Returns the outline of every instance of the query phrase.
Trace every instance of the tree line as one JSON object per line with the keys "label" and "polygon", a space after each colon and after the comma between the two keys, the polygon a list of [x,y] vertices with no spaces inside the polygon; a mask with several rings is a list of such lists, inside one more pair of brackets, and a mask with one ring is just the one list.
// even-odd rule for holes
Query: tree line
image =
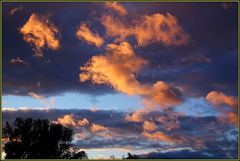
{"label": "tree line", "polygon": [[[60,124],[50,123],[50,121],[46,119],[37,119],[35,120],[31,118],[17,118],[11,125],[8,121],[3,128],[3,137],[6,143],[4,145],[3,149],[6,154],[5,159],[88,159],[88,155],[83,151],[82,151],[71,143],[73,139],[73,133],[74,135],[73,129],[69,127],[65,127]],[[138,156],[128,152],[127,157],[123,157],[122,159],[138,159]],[[114,155],[110,159],[115,159]]]}

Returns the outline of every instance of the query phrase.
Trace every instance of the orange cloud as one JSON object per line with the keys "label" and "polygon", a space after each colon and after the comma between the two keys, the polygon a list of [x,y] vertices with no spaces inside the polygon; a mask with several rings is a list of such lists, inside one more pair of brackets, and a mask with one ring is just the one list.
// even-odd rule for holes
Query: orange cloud
{"label": "orange cloud", "polygon": [[111,86],[118,91],[131,95],[138,93],[141,93],[142,88],[140,83],[135,78],[134,74],[139,71],[142,66],[148,62],[143,59],[136,56],[130,44],[126,42],[122,42],[120,45],[110,44],[107,47],[107,52],[105,55],[93,56],[89,62],[85,66],[81,67],[80,66],[81,74],[79,75],[81,83],[89,79],[96,84],[107,84]]}
{"label": "orange cloud", "polygon": [[85,118],[81,120],[79,120],[77,124],[81,126],[85,126],[89,125],[89,121]]}
{"label": "orange cloud", "polygon": [[13,64],[29,64],[27,63],[19,57],[15,58],[13,58],[9,61]]}
{"label": "orange cloud", "polygon": [[106,2],[104,6],[106,7],[104,8],[110,9],[115,11],[121,16],[123,16],[127,14],[127,10],[120,4],[116,2]]}
{"label": "orange cloud", "polygon": [[144,115],[146,114],[146,110],[145,109],[142,109],[134,111],[131,115],[127,115],[125,116],[125,120],[131,122],[143,122],[144,120]]}
{"label": "orange cloud", "polygon": [[98,47],[100,47],[104,42],[104,40],[100,37],[98,33],[94,33],[91,31],[90,30],[88,26],[88,25],[83,23],[83,24],[80,25],[76,33],[77,38],[81,40],[85,41],[90,44],[92,44]]}
{"label": "orange cloud", "polygon": [[72,114],[69,114],[65,115],[63,117],[59,117],[56,122],[55,120],[54,123],[62,124],[64,126],[71,126],[75,127],[80,126],[85,126],[89,125],[89,121],[85,118],[81,119],[83,120],[77,120],[76,117],[75,119],[73,114]]}
{"label": "orange cloud", "polygon": [[38,99],[43,99],[45,97],[41,95],[39,95],[33,92],[30,92],[27,94],[33,98]]}
{"label": "orange cloud", "polygon": [[33,46],[33,51],[35,52],[35,56],[39,58],[43,57],[42,49],[44,48],[48,48],[52,50],[56,50],[60,47],[60,43],[58,39],[57,40],[57,35],[59,32],[57,28],[55,27],[53,23],[49,21],[46,17],[40,16],[34,13],[33,13],[25,24],[19,30],[22,35],[23,33],[23,39],[28,43]]}
{"label": "orange cloud", "polygon": [[157,126],[154,122],[150,121],[144,121],[143,128],[145,131],[153,131],[157,129]]}
{"label": "orange cloud", "polygon": [[177,93],[175,89],[168,84],[162,81],[158,81],[152,86],[150,91],[149,92],[148,96],[153,100],[159,105],[164,108],[165,107],[170,107],[181,103],[182,101]]}
{"label": "orange cloud", "polygon": [[61,118],[58,118],[57,123],[58,123],[64,126],[76,126],[76,124],[74,120],[72,113],[71,115],[65,115]]}
{"label": "orange cloud", "polygon": [[209,95],[206,96],[206,100],[210,102],[212,104],[216,106],[225,105],[235,108],[238,106],[237,98],[233,96],[228,96],[221,92],[215,91],[213,91],[207,94]]}
{"label": "orange cloud", "polygon": [[133,24],[128,26],[118,20],[114,19],[112,16],[108,15],[103,16],[102,19],[102,23],[106,30],[106,35],[110,37],[116,37],[118,42],[119,41],[124,41],[127,37],[131,36],[135,37],[139,46],[144,46],[149,44],[152,43],[158,42],[168,46],[171,45],[185,45],[190,39],[190,35],[184,31],[180,25],[179,25],[177,20],[174,16],[169,13],[168,12],[165,16],[164,14],[156,13],[157,14],[147,15],[142,17],[138,20],[135,20]]}
{"label": "orange cloud", "polygon": [[179,141],[174,138],[171,137],[167,135],[162,132],[158,131],[153,133],[150,133],[146,131],[145,131],[141,134],[145,137],[153,140],[158,140],[160,141],[174,143],[178,143]]}
{"label": "orange cloud", "polygon": [[236,113],[232,112],[231,111],[228,115],[228,117],[230,124],[236,125],[237,127],[238,121],[238,117]]}
{"label": "orange cloud", "polygon": [[148,62],[142,58],[137,56],[134,52],[130,44],[126,42],[123,42],[118,45],[112,44],[107,45],[106,53],[103,55],[93,56],[88,63],[84,66],[80,67],[81,72],[79,76],[81,82],[85,82],[87,80],[91,80],[95,84],[106,84],[112,86],[116,90],[124,93],[128,95],[139,95],[145,98],[150,99],[155,102],[160,106],[165,108],[179,104],[181,100],[174,89],[166,83],[159,81],[152,86],[142,84],[138,81],[137,81],[135,76],[137,72],[139,72],[143,65],[146,65]]}
{"label": "orange cloud", "polygon": [[90,128],[92,132],[99,132],[108,130],[110,129],[102,125],[96,124],[93,123],[91,127]]}

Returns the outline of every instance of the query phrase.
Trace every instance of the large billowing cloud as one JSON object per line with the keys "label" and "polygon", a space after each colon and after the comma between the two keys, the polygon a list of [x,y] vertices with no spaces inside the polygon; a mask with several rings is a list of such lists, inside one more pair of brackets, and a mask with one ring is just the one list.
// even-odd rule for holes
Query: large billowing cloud
{"label": "large billowing cloud", "polygon": [[162,44],[167,46],[172,45],[184,45],[189,41],[190,37],[190,35],[184,31],[180,25],[179,25],[177,20],[176,17],[168,13],[166,15],[158,13],[154,13],[156,14],[142,16],[139,20],[135,20],[135,22],[130,25],[127,25],[117,19],[116,19],[109,15],[106,15],[102,17],[102,23],[106,30],[106,32],[107,36],[112,37],[116,37],[118,41],[122,41],[126,39],[126,38],[130,36],[134,36],[136,39],[139,46],[143,46],[148,45],[148,44],[157,42],[162,43]]}
{"label": "large billowing cloud", "polygon": [[104,6],[105,6],[105,8],[115,11],[121,16],[123,16],[127,14],[129,12],[124,8],[125,7],[120,4],[116,2],[106,2]]}
{"label": "large billowing cloud", "polygon": [[98,47],[100,47],[104,42],[104,40],[100,37],[98,33],[93,33],[89,28],[87,24],[84,23],[80,24],[80,25],[76,33],[77,38],[85,41],[90,44],[92,44]]}
{"label": "large billowing cloud", "polygon": [[57,39],[57,34],[59,34],[59,32],[58,30],[50,20],[43,16],[33,13],[29,18],[27,22],[19,29],[20,33],[23,34],[23,39],[28,43],[33,46],[33,50],[35,54],[35,56],[39,58],[43,57],[43,54],[42,49],[47,48],[52,50],[56,50],[59,49],[60,45],[60,42],[58,38]]}
{"label": "large billowing cloud", "polygon": [[136,76],[137,72],[139,72],[142,67],[148,63],[146,60],[136,55],[133,50],[131,45],[127,42],[123,42],[118,45],[116,44],[111,44],[107,45],[106,53],[103,55],[93,56],[88,63],[84,66],[80,67],[81,72],[79,76],[81,82],[85,82],[87,80],[91,80],[95,84],[106,84],[112,86],[116,90],[124,93],[130,95],[138,95],[142,96],[146,99],[150,99],[152,101],[156,102],[159,106],[164,107],[168,107],[173,106],[180,103],[181,99],[178,91],[172,87],[168,84],[162,81],[158,81],[152,86],[143,84],[136,80]]}

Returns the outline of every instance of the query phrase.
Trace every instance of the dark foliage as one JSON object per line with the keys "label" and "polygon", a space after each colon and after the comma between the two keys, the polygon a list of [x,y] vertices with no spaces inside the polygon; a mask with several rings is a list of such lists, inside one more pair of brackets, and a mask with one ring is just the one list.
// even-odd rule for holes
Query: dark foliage
{"label": "dark foliage", "polygon": [[140,159],[137,155],[129,153],[128,153],[126,158],[122,158],[125,159]]}
{"label": "dark foliage", "polygon": [[6,159],[15,159],[19,158],[24,159],[30,159],[28,158],[39,159],[55,158],[64,159],[68,159],[72,158],[77,159],[87,159],[87,154],[83,151],[78,152],[71,144],[73,132],[72,128],[65,127],[59,124],[55,124],[51,123],[46,119],[40,119],[34,120],[31,118],[24,119],[22,118],[17,118],[11,126],[7,121],[3,131],[3,137],[8,139],[7,143],[4,146],[4,150],[6,154]]}

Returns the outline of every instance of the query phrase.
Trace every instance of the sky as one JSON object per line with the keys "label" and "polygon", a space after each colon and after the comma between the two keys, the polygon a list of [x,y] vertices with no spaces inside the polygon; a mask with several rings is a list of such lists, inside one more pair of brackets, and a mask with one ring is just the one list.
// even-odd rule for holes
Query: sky
{"label": "sky", "polygon": [[143,158],[237,158],[238,136],[237,120],[238,112],[238,65],[237,42],[237,3],[169,3],[165,2],[147,3],[126,2],[122,3],[52,3],[9,3],[3,2],[3,76],[2,103],[3,123],[7,121],[13,122],[16,117],[48,118],[51,122],[74,128],[75,133],[73,143],[86,152],[90,158],[108,158],[113,155],[120,158],[130,152],[138,155]]}

